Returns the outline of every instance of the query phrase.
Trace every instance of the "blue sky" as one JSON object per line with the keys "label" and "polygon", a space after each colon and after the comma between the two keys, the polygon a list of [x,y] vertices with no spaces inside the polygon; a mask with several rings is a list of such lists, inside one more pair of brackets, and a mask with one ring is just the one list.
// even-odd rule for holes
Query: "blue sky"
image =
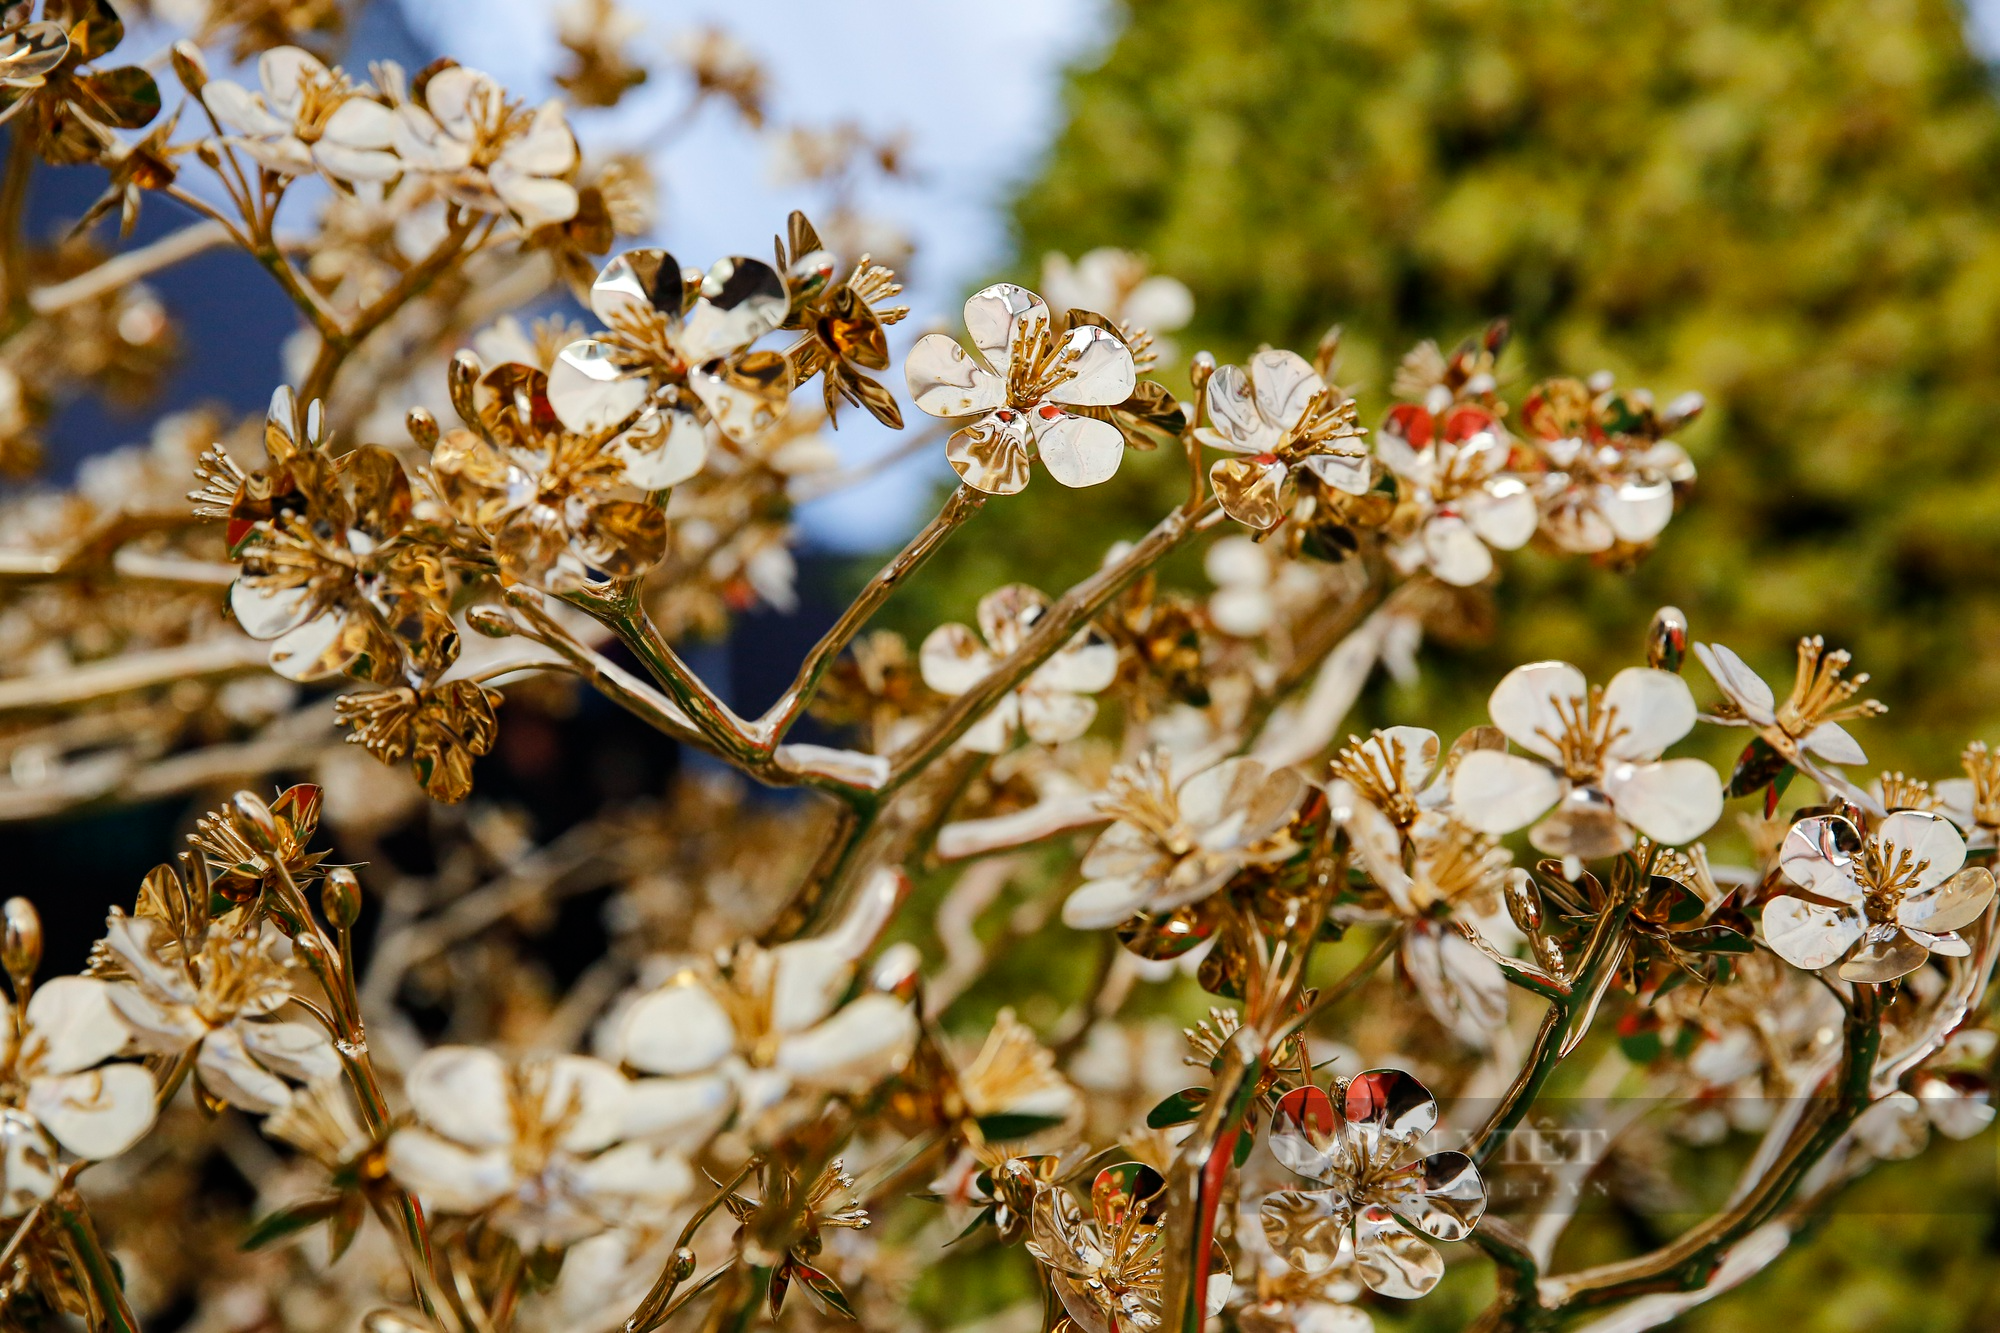
{"label": "blue sky", "polygon": [[[914,236],[917,256],[904,277],[912,318],[898,328],[898,353],[924,329],[956,323],[963,293],[1008,258],[1001,203],[1033,170],[1060,123],[1059,86],[1064,67],[1093,57],[1108,39],[1110,12],[1103,0],[1019,0],[979,6],[936,0],[732,0],[729,4],[627,0],[649,25],[636,44],[641,60],[687,30],[713,24],[734,33],[770,68],[773,119],[819,123],[853,120],[875,134],[906,133],[914,181],[864,192],[861,200]],[[814,203],[810,190],[773,183],[768,152],[716,107],[692,130],[652,154],[665,190],[658,239],[684,263],[703,265],[728,252],[766,255],[791,208]],[[494,75],[523,94],[545,91],[561,63],[547,0],[405,0],[405,13],[420,39]],[[877,550],[917,524],[937,482],[951,479],[939,448],[840,496],[808,507],[802,518],[809,542],[822,548]],[[579,136],[596,149],[643,149],[648,134],[682,104],[684,85],[654,83],[611,111],[575,115]],[[849,463],[896,446],[899,436],[850,411],[833,439]]]}

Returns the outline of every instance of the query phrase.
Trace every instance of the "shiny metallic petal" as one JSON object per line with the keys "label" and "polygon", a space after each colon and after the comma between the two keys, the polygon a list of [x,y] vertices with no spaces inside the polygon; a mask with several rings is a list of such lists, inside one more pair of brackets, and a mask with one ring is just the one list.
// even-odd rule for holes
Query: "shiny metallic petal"
{"label": "shiny metallic petal", "polygon": [[932,416],[959,417],[1002,407],[1006,401],[1006,381],[973,358],[953,339],[941,333],[927,334],[913,346],[905,361],[906,382],[916,407]]}
{"label": "shiny metallic petal", "polygon": [[547,393],[553,411],[567,429],[582,434],[594,434],[618,427],[641,409],[650,394],[645,378],[631,374],[618,362],[612,345],[596,339],[581,339],[563,348],[549,373]]}
{"label": "shiny metallic petal", "polygon": [[1124,435],[1111,423],[1065,413],[1045,402],[1027,414],[1038,454],[1050,476],[1065,486],[1080,488],[1100,484],[1115,475],[1124,457]]}
{"label": "shiny metallic petal", "polygon": [[1355,1222],[1357,1266],[1366,1285],[1379,1294],[1399,1299],[1414,1299],[1428,1293],[1443,1276],[1444,1260],[1427,1240],[1406,1230],[1387,1208],[1376,1205],[1360,1209]]}
{"label": "shiny metallic petal", "polygon": [[1009,409],[1001,408],[953,434],[947,444],[946,459],[965,483],[987,494],[1010,495],[1023,490],[1029,481],[1031,446],[1025,418]]}
{"label": "shiny metallic petal", "polygon": [[1286,465],[1274,459],[1261,461],[1257,458],[1236,458],[1220,460],[1212,465],[1209,473],[1211,485],[1224,511],[1233,519],[1251,528],[1266,530],[1276,527],[1285,517],[1284,490],[1290,474]]}
{"label": "shiny metallic petal", "polygon": [[1766,942],[1782,958],[1805,971],[1827,967],[1847,953],[1863,935],[1864,925],[1859,914],[1817,904],[1787,894],[1774,897],[1764,908],[1760,926]]}
{"label": "shiny metallic petal", "polygon": [[1293,1268],[1308,1275],[1330,1272],[1341,1256],[1342,1244],[1353,1217],[1346,1198],[1336,1190],[1280,1190],[1265,1196],[1258,1209],[1264,1238],[1274,1253]]}

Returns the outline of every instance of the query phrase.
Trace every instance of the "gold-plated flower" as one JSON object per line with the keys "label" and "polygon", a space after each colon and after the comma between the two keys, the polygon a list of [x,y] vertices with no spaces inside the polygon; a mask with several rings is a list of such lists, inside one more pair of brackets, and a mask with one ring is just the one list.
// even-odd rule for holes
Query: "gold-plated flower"
{"label": "gold-plated flower", "polygon": [[457,519],[485,535],[502,576],[552,591],[574,590],[597,578],[637,577],[661,559],[669,535],[664,512],[649,494],[646,470],[662,441],[612,427],[579,432],[563,424],[548,401],[549,376],[531,366],[508,362],[483,372],[476,355],[461,350],[451,364],[453,402],[466,427],[447,432],[432,449],[432,470],[441,497]]}
{"label": "gold-plated flower", "polygon": [[1213,372],[1204,391],[1209,424],[1197,428],[1196,437],[1205,445],[1240,456],[1216,462],[1210,469],[1210,482],[1226,513],[1239,522],[1258,530],[1275,528],[1285,517],[1295,471],[1303,470],[1331,489],[1353,495],[1365,494],[1372,484],[1372,469],[1352,399],[1328,384],[1307,360],[1290,351],[1265,349],[1251,358],[1248,367],[1224,366]]}
{"label": "gold-plated flower", "polygon": [[[793,1282],[801,1286],[823,1312],[851,1321],[857,1318],[854,1308],[837,1281],[820,1267],[825,1229],[863,1230],[871,1224],[867,1209],[852,1196],[855,1182],[837,1158],[825,1167],[807,1190],[798,1238],[778,1261],[770,1283],[768,1302],[773,1319],[779,1315]],[[740,1223],[750,1223],[762,1204],[734,1190],[725,1197],[725,1206]]]}
{"label": "gold-plated flower", "polygon": [[[1097,711],[1093,695],[1111,685],[1117,673],[1117,649],[1099,632],[1086,626],[966,733],[959,744],[972,751],[999,754],[1012,744],[1018,726],[1038,744],[1051,745],[1077,737],[1087,730]],[[1024,584],[1012,584],[985,595],[977,606],[978,634],[962,624],[948,623],[930,631],[919,650],[923,682],[940,694],[955,697],[973,689],[1004,659],[1017,650],[1049,605],[1043,594]]]}
{"label": "gold-plated flower", "polygon": [[389,690],[342,695],[335,702],[336,719],[349,729],[348,741],[363,746],[385,764],[395,765],[409,758],[419,783],[435,799],[447,802],[462,801],[472,789],[472,760],[491,751],[498,732],[495,711],[501,699],[499,692],[464,679],[416,688],[401,686]]}
{"label": "gold-plated flower", "polygon": [[1881,715],[1887,707],[1872,698],[1850,703],[1870,677],[1865,673],[1842,679],[1852,657],[1844,650],[1827,651],[1822,637],[1813,634],[1798,641],[1795,679],[1788,697],[1780,704],[1769,686],[1727,646],[1711,643],[1695,643],[1694,652],[1725,697],[1705,719],[1723,725],[1755,728],[1757,735],[1739,759],[1728,790],[1731,795],[1747,795],[1775,782],[1788,764],[1812,778],[1826,792],[1867,806],[1871,801],[1838,770],[1823,766],[1866,764],[1866,755],[1841,723]]}
{"label": "gold-plated flower", "polygon": [[322,791],[316,784],[298,784],[281,792],[268,808],[276,846],[267,853],[239,828],[239,812],[226,808],[202,815],[188,841],[207,860],[213,892],[235,904],[253,901],[265,888],[286,877],[302,885],[321,875],[318,866],[327,854],[307,849],[319,825]]}
{"label": "gold-plated flower", "polygon": [[152,1074],[141,1064],[110,1061],[125,1049],[130,1036],[112,1003],[109,983],[86,976],[57,976],[33,988],[24,1007],[0,995],[0,1217],[15,1218],[54,1195],[67,1169],[58,1149],[86,1162],[114,1157],[131,1147],[154,1124],[156,1088]]}
{"label": "gold-plated flower", "polygon": [[341,1068],[326,1031],[315,1024],[274,1018],[293,997],[288,945],[275,931],[260,931],[254,921],[241,933],[210,926],[195,952],[187,953],[162,921],[145,916],[127,916],[113,909],[105,938],[108,959],[115,965],[108,994],[138,1048],[149,1054],[191,1058],[197,1083],[210,1099],[258,1114],[274,1112],[288,1104],[294,1092],[287,1078],[302,1082],[338,1076]]}
{"label": "gold-plated flower", "polygon": [[549,372],[549,406],[568,429],[581,433],[626,431],[633,480],[650,491],[671,487],[700,471],[709,450],[708,428],[738,443],[753,443],[783,419],[793,384],[791,364],[781,352],[751,349],[753,342],[784,324],[792,304],[784,278],[768,264],[738,255],[717,261],[706,273],[684,269],[665,250],[628,250],[605,266],[590,289],[590,307],[605,327],[602,333],[569,344]]}
{"label": "gold-plated flower", "polygon": [[341,70],[329,69],[311,53],[289,44],[264,51],[256,63],[261,90],[253,91],[227,79],[209,79],[200,90],[203,103],[220,124],[234,133],[222,141],[245,152],[266,169],[284,178],[320,171],[341,181],[390,181],[404,169],[392,148],[396,116],[369,87],[355,87]]}
{"label": "gold-plated flower", "polygon": [[1132,350],[1142,374],[1159,361],[1173,361],[1177,348],[1166,336],[1186,326],[1194,315],[1194,300],[1186,285],[1171,276],[1153,273],[1147,260],[1137,253],[1112,247],[1098,247],[1073,260],[1054,251],[1044,256],[1041,286],[1057,319],[1077,310],[1104,316]]}
{"label": "gold-plated flower", "polygon": [[253,524],[236,549],[243,570],[231,590],[230,609],[252,638],[272,641],[270,664],[281,676],[304,683],[344,675],[383,684],[435,677],[456,660],[459,636],[450,618],[445,570],[436,551],[419,542],[402,540],[411,523],[414,492],[399,460],[385,448],[365,445],[334,459],[315,441],[305,448],[293,442],[289,394],[281,390],[274,398],[265,436],[278,471],[296,491],[283,501],[252,499],[259,487],[220,452],[205,460],[210,483],[198,494],[199,513],[220,509],[219,493],[231,476],[242,477],[228,511],[235,515],[265,504],[286,506]]}
{"label": "gold-plated flower", "polygon": [[[1149,1166],[1128,1162],[1103,1168],[1092,1181],[1088,1216],[1067,1188],[1053,1184],[1039,1190],[1033,1208],[1029,1252],[1050,1270],[1051,1282],[1070,1319],[1085,1333],[1111,1333],[1123,1329],[1147,1330],[1159,1326],[1167,1237],[1165,1225],[1167,1198],[1165,1180]],[[1230,1265],[1220,1245],[1212,1246],[1204,1308],[1210,1317],[1222,1311],[1231,1291]]]}
{"label": "gold-plated flower", "polygon": [[627,48],[644,30],[644,19],[622,8],[613,0],[568,0],[555,11],[557,37],[574,62],[555,79],[576,105],[597,108],[616,106],[627,93],[647,82],[648,70],[632,61]]}
{"label": "gold-plated flower", "polygon": [[1966,776],[1939,781],[1932,787],[1940,810],[1967,834],[1969,847],[1980,849],[1991,847],[2000,829],[2000,756],[1983,741],[1973,741],[1961,753],[1961,765]]}
{"label": "gold-plated flower", "polygon": [[1659,411],[1645,390],[1619,393],[1606,376],[1590,380],[1554,379],[1537,386],[1522,406],[1521,423],[1544,468],[1536,487],[1542,513],[1542,530],[1557,549],[1582,554],[1633,554],[1649,548],[1672,518],[1678,487],[1692,482],[1696,473],[1684,449],[1664,437],[1695,419],[1704,406],[1700,394],[1686,394]]}
{"label": "gold-plated flower", "polygon": [[1761,929],[1772,950],[1796,966],[1814,971],[1840,961],[1839,976],[1853,982],[1888,982],[1914,971],[1931,955],[1964,957],[1971,946],[1955,932],[1979,919],[1996,895],[1995,878],[1985,866],[1961,870],[1966,852],[1964,838],[1947,818],[1927,811],[1899,810],[1869,829],[1839,814],[1810,816],[1794,823],[1780,853],[1780,869],[1795,888],[1771,899],[1764,908]]}
{"label": "gold-plated flower", "polygon": [[1038,456],[1056,481],[1075,488],[1100,484],[1116,473],[1124,455],[1124,436],[1113,423],[1066,410],[1071,407],[1110,407],[1124,402],[1134,393],[1136,370],[1131,351],[1114,333],[1091,324],[1078,324],[1058,334],[1046,303],[1035,292],[1004,282],[978,291],[965,303],[964,318],[976,355],[970,355],[948,334],[928,334],[916,343],[905,362],[906,380],[916,406],[933,417],[978,417],[951,435],[946,458],[965,483],[990,494],[1015,494],[1027,485],[1031,460]]}
{"label": "gold-plated flower", "polygon": [[956,1083],[966,1107],[988,1144],[1027,1139],[1080,1120],[1083,1106],[1077,1090],[1057,1069],[1054,1055],[1009,1007],[1001,1010],[976,1056],[957,1073]]}
{"label": "gold-plated flower", "polygon": [[783,327],[802,329],[807,335],[787,353],[796,383],[804,383],[815,374],[823,374],[823,395],[829,421],[837,421],[837,406],[842,400],[864,407],[882,424],[899,430],[904,422],[891,391],[861,371],[884,371],[891,365],[884,328],[907,316],[907,306],[886,304],[902,291],[892,271],[864,256],[845,273],[802,211],[790,214],[787,241],[778,245],[778,261],[790,289],[791,310]]}
{"label": "gold-plated flower", "polygon": [[1363,1282],[1374,1292],[1405,1300],[1425,1295],[1443,1275],[1443,1259],[1423,1237],[1446,1241],[1462,1240],[1472,1232],[1486,1208],[1486,1190],[1478,1169],[1465,1154],[1450,1150],[1424,1154],[1424,1141],[1438,1123],[1438,1108],[1427,1089],[1411,1075],[1397,1070],[1371,1070],[1334,1084],[1333,1095],[1314,1084],[1292,1090],[1279,1100],[1269,1136],[1271,1152],[1285,1167],[1325,1186],[1310,1190],[1285,1189],[1268,1194],[1259,1207],[1265,1237],[1273,1251],[1302,1273],[1323,1273],[1336,1267],[1349,1245]]}
{"label": "gold-plated flower", "polygon": [[[161,109],[160,91],[152,75],[138,65],[101,69],[86,69],[110,54],[123,41],[125,26],[109,0],[44,0],[41,22],[15,27],[9,45],[21,71],[16,78],[0,80],[0,101],[9,111],[24,99],[29,105],[15,120],[17,133],[27,133],[43,159],[55,165],[77,165],[98,161],[117,141],[112,131],[142,128],[151,122]],[[54,25],[67,37],[53,64],[48,57],[58,50],[55,38],[44,25]],[[9,13],[25,15],[29,6],[15,6]]]}
{"label": "gold-plated flower", "polygon": [[1481,832],[1500,835],[1533,823],[1529,840],[1539,849],[1558,856],[1592,859],[1630,848],[1638,831],[1660,842],[1679,845],[1693,840],[1712,826],[1722,810],[1723,788],[1713,769],[1698,758],[1660,759],[1663,750],[1691,730],[1697,717],[1690,690],[1678,676],[1655,668],[1629,668],[1618,673],[1606,687],[1591,688],[1580,671],[1565,662],[1541,662],[1514,668],[1496,687],[1488,703],[1493,722],[1506,737],[1535,756],[1527,759],[1498,749],[1479,749],[1465,755],[1452,776],[1452,803],[1458,819]]}
{"label": "gold-plated flower", "polygon": [[1307,791],[1305,780],[1292,768],[1269,769],[1255,758],[1232,758],[1175,784],[1169,758],[1150,751],[1115,773],[1099,805],[1115,822],[1096,840],[1081,866],[1085,881],[1064,903],[1063,921],[1079,930],[1121,925],[1139,913],[1165,913],[1207,898],[1249,865],[1282,859],[1295,850],[1284,833]]}
{"label": "gold-plated flower", "polygon": [[478,212],[507,214],[526,231],[565,220],[575,214],[579,200],[573,179],[580,157],[560,101],[551,99],[532,111],[512,100],[490,75],[447,61],[420,72],[406,94],[399,86],[401,72],[386,64],[376,68],[390,79],[384,91],[396,109],[391,145],[406,170],[433,178],[456,203]]}
{"label": "gold-plated flower", "polygon": [[1447,583],[1464,587],[1482,582],[1493,572],[1492,550],[1514,550],[1528,543],[1540,522],[1540,512],[1528,481],[1508,471],[1513,447],[1494,409],[1478,403],[1449,404],[1449,390],[1437,389],[1447,406],[1434,412],[1427,404],[1403,403],[1392,409],[1376,441],[1376,455],[1398,480],[1399,508],[1394,525],[1398,539],[1390,549],[1391,558],[1406,574],[1426,569]]}

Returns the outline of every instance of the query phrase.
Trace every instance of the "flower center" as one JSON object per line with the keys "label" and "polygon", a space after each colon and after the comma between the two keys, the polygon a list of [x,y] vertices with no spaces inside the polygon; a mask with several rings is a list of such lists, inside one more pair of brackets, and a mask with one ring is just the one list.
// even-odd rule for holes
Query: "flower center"
{"label": "flower center", "polygon": [[1057,387],[1075,377],[1083,346],[1066,338],[1058,339],[1049,320],[1044,318],[1035,322],[1023,337],[1009,362],[1007,376],[1009,402],[1024,409],[1038,403]]}
{"label": "flower center", "polygon": [[1617,723],[1617,708],[1603,704],[1603,687],[1593,686],[1585,696],[1551,696],[1551,704],[1558,717],[1559,730],[1553,734],[1539,727],[1536,733],[1559,750],[1559,761],[1566,776],[1576,782],[1593,781],[1601,774],[1609,748],[1630,730]]}
{"label": "flower center", "polygon": [[1851,704],[1847,702],[1871,677],[1863,672],[1850,679],[1841,678],[1852,657],[1844,650],[1826,651],[1822,636],[1814,635],[1799,640],[1795,680],[1790,694],[1776,712],[1777,724],[1790,739],[1799,740],[1823,723],[1869,717],[1887,711],[1884,705],[1872,699]]}
{"label": "flower center", "polygon": [[1931,864],[1928,860],[1916,860],[1908,848],[1898,847],[1892,851],[1879,839],[1869,839],[1858,867],[1864,889],[1864,906],[1870,919],[1877,922],[1894,921],[1898,907],[1907,893],[1919,886],[1921,873]]}

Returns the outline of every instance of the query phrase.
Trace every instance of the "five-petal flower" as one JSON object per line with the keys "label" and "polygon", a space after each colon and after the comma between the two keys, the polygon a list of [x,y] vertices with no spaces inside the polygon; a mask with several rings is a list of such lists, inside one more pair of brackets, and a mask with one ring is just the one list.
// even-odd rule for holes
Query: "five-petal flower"
{"label": "five-petal flower", "polygon": [[1196,429],[1196,437],[1207,446],[1240,455],[1211,465],[1210,482],[1226,514],[1247,526],[1263,530],[1277,526],[1287,513],[1286,494],[1300,468],[1328,487],[1353,495],[1366,494],[1372,483],[1371,459],[1360,441],[1353,400],[1327,384],[1305,359],[1290,351],[1266,349],[1252,357],[1247,368],[1223,365],[1210,378],[1204,391],[1210,424]]}
{"label": "five-petal flower", "polygon": [[0,1145],[0,1217],[15,1217],[54,1194],[61,1176],[55,1145],[83,1160],[102,1160],[124,1152],[152,1126],[155,1116],[155,1085],[152,1075],[139,1063],[103,1063],[124,1050],[130,1035],[112,1003],[108,983],[91,977],[61,976],[35,987],[23,1013],[0,995]]}
{"label": "five-petal flower", "polygon": [[1713,768],[1696,758],[1660,760],[1661,751],[1691,731],[1697,715],[1690,690],[1677,675],[1653,668],[1629,668],[1615,675],[1608,686],[1593,689],[1575,666],[1553,661],[1519,666],[1502,679],[1488,700],[1493,724],[1534,759],[1483,748],[1464,755],[1452,778],[1452,802],[1459,820],[1477,831],[1499,835],[1533,823],[1529,841],[1551,855],[1589,859],[1615,854],[1633,845],[1636,831],[1659,842],[1678,845],[1692,840],[1711,827],[1722,811],[1723,787]]}
{"label": "five-petal flower", "polygon": [[1130,349],[1110,331],[1084,323],[1058,334],[1046,303],[1032,291],[1003,282],[976,292],[964,305],[965,324],[977,354],[972,356],[946,334],[928,334],[916,343],[906,361],[906,379],[916,407],[935,417],[979,417],[953,434],[947,446],[947,459],[965,483],[990,494],[1015,494],[1028,484],[1030,459],[1038,457],[1057,482],[1076,488],[1108,481],[1123,460],[1124,436],[1111,422],[1067,411],[1066,407],[1109,407],[1123,402],[1133,393],[1137,372]]}
{"label": "five-petal flower", "polygon": [[[1117,648],[1094,629],[1085,627],[963,735],[960,743],[969,751],[1000,754],[1012,741],[1017,725],[1039,744],[1056,744],[1082,735],[1096,715],[1096,703],[1090,696],[1108,687],[1117,676]],[[954,697],[970,692],[1003,660],[1016,651],[1048,607],[1047,599],[1032,587],[1015,583],[983,596],[977,608],[978,634],[962,624],[948,623],[933,629],[920,646],[919,661],[924,684],[941,694]]]}
{"label": "five-petal flower", "polygon": [[1263,1200],[1260,1211],[1265,1237],[1274,1251],[1303,1273],[1331,1270],[1341,1258],[1352,1231],[1352,1255],[1365,1285],[1383,1295],[1409,1300],[1427,1293],[1443,1275],[1443,1259],[1422,1236],[1450,1242],[1469,1236],[1486,1208],[1486,1189],[1476,1165],[1461,1151],[1423,1152],[1423,1141],[1437,1125],[1438,1108],[1427,1089],[1410,1074],[1381,1068],[1365,1072],[1334,1088],[1338,1100],[1316,1084],[1294,1089],[1280,1098],[1268,1138],[1273,1155],[1288,1169],[1323,1184],[1323,1189],[1274,1191]]}
{"label": "five-petal flower", "polygon": [[1292,768],[1269,769],[1255,758],[1231,758],[1175,784],[1168,759],[1148,754],[1116,773],[1099,807],[1116,818],[1094,843],[1081,866],[1085,882],[1068,897],[1063,908],[1063,921],[1078,930],[1115,926],[1142,912],[1167,912],[1208,898],[1248,865],[1288,855],[1293,844],[1282,836],[1306,792],[1306,781]]}
{"label": "five-petal flower", "polygon": [[1799,891],[1776,896],[1765,905],[1761,925],[1766,940],[1775,952],[1798,967],[1814,971],[1840,961],[1839,976],[1853,982],[1886,982],[1915,970],[1931,955],[1965,956],[1971,946],[1954,932],[1980,918],[1995,896],[1995,879],[1983,866],[1961,871],[1966,851],[1963,837],[1948,819],[1927,811],[1897,810],[1868,831],[1842,814],[1811,816],[1794,823],[1780,851],[1780,870]]}
{"label": "five-petal flower", "polygon": [[368,91],[353,89],[346,79],[297,46],[278,46],[262,53],[257,66],[261,91],[253,91],[228,79],[213,79],[202,87],[202,101],[220,124],[236,133],[224,141],[245,151],[263,167],[284,177],[319,171],[343,181],[391,181],[404,167],[391,148],[395,135],[396,114]]}

